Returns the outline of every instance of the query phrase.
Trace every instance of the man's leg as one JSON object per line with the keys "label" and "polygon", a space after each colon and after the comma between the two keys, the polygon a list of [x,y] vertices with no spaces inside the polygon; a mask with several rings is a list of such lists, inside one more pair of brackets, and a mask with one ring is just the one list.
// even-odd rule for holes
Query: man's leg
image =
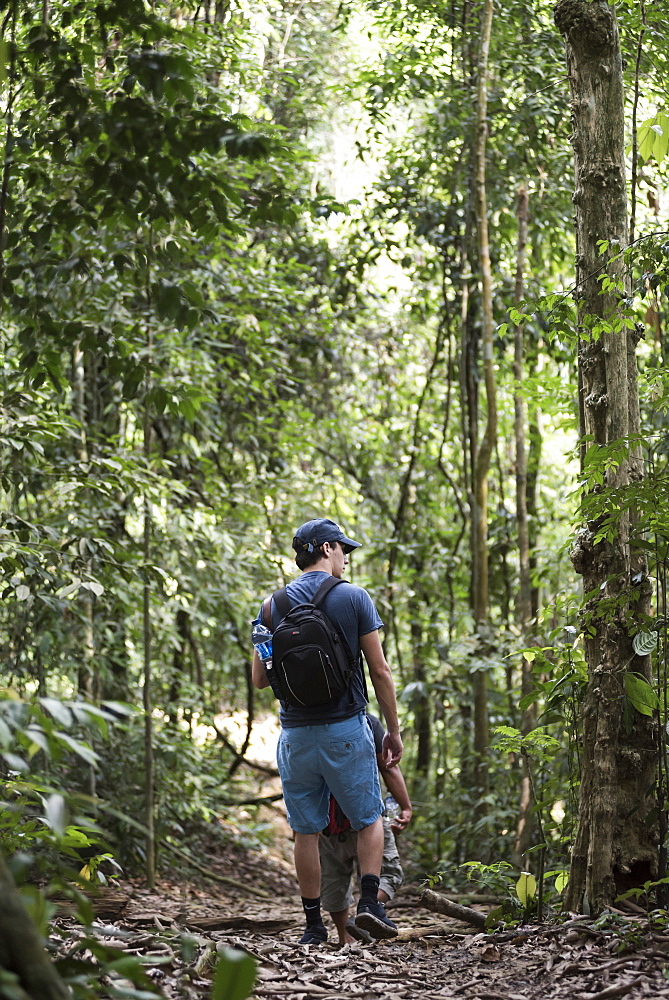
{"label": "man's leg", "polygon": [[358,904],[355,924],[377,938],[388,938],[397,936],[397,927],[387,916],[383,904],[378,900],[378,896],[384,841],[384,830],[382,820],[380,816],[373,824],[358,831],[358,855],[361,874],[361,896]]}
{"label": "man's leg", "polygon": [[299,943],[306,944],[319,944],[327,941],[327,931],[322,920],[320,894],[320,863],[318,843],[319,834],[302,834],[295,832],[294,855],[296,872],[306,919],[306,929]]}
{"label": "man's leg", "polygon": [[294,848],[295,869],[307,925],[300,942],[306,944],[317,944],[327,940],[327,932],[322,921],[320,899],[320,865],[318,851],[318,832],[327,822],[328,788],[318,768],[318,732],[306,727],[304,732],[299,729],[281,729],[277,749],[277,761],[286,807],[288,821],[295,835]]}
{"label": "man's leg", "polygon": [[370,874],[380,876],[382,863],[384,842],[384,832],[382,818],[378,817],[373,824],[358,831],[358,858],[361,875]]}
{"label": "man's leg", "polygon": [[353,939],[348,935],[346,928],[349,916],[349,910],[347,907],[345,910],[335,911],[329,911],[338,934],[339,944],[341,945],[352,942]]}
{"label": "man's leg", "polygon": [[319,833],[303,834],[295,832],[294,855],[296,873],[301,895],[305,897],[313,897],[320,896],[321,869],[318,845]]}

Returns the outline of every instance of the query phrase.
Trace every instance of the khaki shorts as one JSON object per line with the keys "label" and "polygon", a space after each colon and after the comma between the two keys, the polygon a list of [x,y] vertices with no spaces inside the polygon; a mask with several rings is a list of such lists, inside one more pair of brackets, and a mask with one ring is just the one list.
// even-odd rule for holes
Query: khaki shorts
{"label": "khaki shorts", "polygon": [[[351,829],[328,837],[323,834],[319,835],[319,849],[321,865],[321,905],[329,912],[336,912],[344,910],[352,906],[354,900],[351,883],[354,872],[357,878],[357,833]],[[391,899],[404,880],[404,876],[394,836],[390,828],[390,820],[383,818],[384,844],[380,883],[380,887]]]}

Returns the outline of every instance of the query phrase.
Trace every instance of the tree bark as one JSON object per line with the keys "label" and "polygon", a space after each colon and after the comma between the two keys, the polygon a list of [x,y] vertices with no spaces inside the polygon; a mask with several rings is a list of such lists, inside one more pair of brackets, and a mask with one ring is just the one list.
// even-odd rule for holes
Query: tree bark
{"label": "tree bark", "polygon": [[63,983],[48,957],[37,929],[28,914],[8,868],[0,854],[0,896],[2,903],[0,910],[0,967],[15,973],[26,996],[32,1000],[69,1000],[71,993],[67,986]]}
{"label": "tree bark", "polygon": [[485,927],[486,915],[472,908],[455,903],[450,900],[442,894],[426,888],[421,895],[419,901],[422,906],[434,912],[442,913],[456,920],[460,920],[481,928]]}
{"label": "tree bark", "polygon": [[477,220],[479,263],[481,278],[483,371],[487,408],[486,427],[477,451],[473,487],[476,527],[475,538],[476,588],[474,596],[474,616],[478,626],[487,622],[489,608],[487,521],[488,477],[491,459],[496,445],[497,429],[496,389],[493,356],[493,325],[492,285],[487,212],[486,181],[487,96],[488,76],[488,56],[491,33],[493,5],[492,0],[486,0],[482,18],[478,79],[476,158]]}
{"label": "tree bark", "polygon": [[[426,692],[417,700],[414,712],[414,730],[417,742],[417,747],[415,765],[416,783],[414,791],[416,798],[420,798],[419,792],[426,794],[432,755],[431,717],[430,712],[431,700]],[[413,676],[415,681],[425,687],[428,682],[425,658],[425,647],[423,626],[420,620],[420,609],[415,598],[410,603],[411,632],[413,655]]]}
{"label": "tree bark", "polygon": [[[584,449],[599,449],[616,441],[629,446],[617,465],[605,469],[601,493],[615,504],[615,492],[642,478],[641,457],[630,436],[638,432],[639,418],[634,328],[624,311],[624,297],[628,292],[624,264],[619,255],[628,240],[624,145],[624,106],[621,56],[615,11],[603,0],[559,0],[554,11],[556,25],[564,37],[572,99],[576,213],[580,407]],[[649,677],[649,658],[636,656],[631,643],[636,624],[648,613],[650,590],[642,558],[630,549],[630,516],[623,512],[608,538],[596,539],[604,517],[583,523],[571,551],[574,568],[582,575],[585,594],[583,622],[589,679],[583,710],[583,749],[579,820],[565,905],[570,910],[586,909],[597,914],[622,891],[654,877],[657,848],[655,826],[646,822],[651,811],[656,755],[653,720],[634,711],[625,694],[625,674],[629,670]],[[608,240],[609,250],[602,255],[600,242]],[[612,282],[602,284],[601,277],[608,274]]]}
{"label": "tree bark", "polygon": [[[524,372],[524,333],[522,325],[518,324],[514,331],[514,375],[516,386],[514,397],[514,417],[516,468],[516,513],[519,577],[516,605],[516,619],[524,641],[526,637],[532,617],[532,602],[530,564],[530,544],[527,493],[528,483],[526,433],[526,407],[521,388]],[[534,825],[534,819],[531,782],[527,761],[523,754],[521,761],[522,768],[517,826],[511,860],[519,868],[527,867],[523,859],[531,844]],[[517,207],[518,228],[514,301],[518,307],[523,300],[528,221],[528,188],[524,183],[519,187]],[[522,656],[521,665],[521,693],[523,697],[529,693],[533,686],[532,663]],[[536,727],[536,704],[532,703],[523,712],[521,730],[524,736]]]}
{"label": "tree bark", "polygon": [[[497,428],[496,388],[493,355],[493,326],[492,281],[489,246],[486,185],[487,90],[488,86],[488,58],[492,26],[493,0],[486,0],[482,13],[478,68],[476,159],[476,197],[479,264],[481,279],[482,321],[482,360],[487,409],[485,430],[478,446],[473,474],[473,577],[475,584],[473,598],[474,619],[482,646],[486,641],[489,612],[488,520],[488,482],[491,459],[496,446]],[[488,762],[489,730],[487,700],[487,671],[482,668],[473,673],[474,693],[474,748],[476,760],[476,786],[482,801],[488,791]]]}
{"label": "tree bark", "polygon": [[[150,889],[155,885],[156,869],[155,802],[155,763],[153,747],[153,706],[151,584],[149,570],[151,557],[152,527],[152,514],[151,501],[145,486],[143,501],[143,574],[142,597],[144,746],[144,803],[146,834],[146,856],[145,865],[147,884]],[[143,408],[143,450],[147,470],[150,466],[152,443],[152,430],[149,394],[152,380],[147,374],[146,391]],[[146,338],[147,354],[150,363],[153,351],[153,333],[149,322],[147,322]],[[146,281],[147,308],[151,303],[150,274],[147,268]]]}
{"label": "tree bark", "polygon": [[[84,607],[82,643],[78,671],[78,693],[81,698],[93,702],[99,694],[99,672],[96,660],[94,610],[94,595],[89,591],[82,595]],[[79,438],[77,444],[77,456],[82,467],[86,467],[90,458],[88,446],[85,367],[80,342],[74,345],[72,360],[72,377],[73,407],[79,427]],[[84,564],[86,575],[92,575],[92,563],[90,557],[85,557]]]}

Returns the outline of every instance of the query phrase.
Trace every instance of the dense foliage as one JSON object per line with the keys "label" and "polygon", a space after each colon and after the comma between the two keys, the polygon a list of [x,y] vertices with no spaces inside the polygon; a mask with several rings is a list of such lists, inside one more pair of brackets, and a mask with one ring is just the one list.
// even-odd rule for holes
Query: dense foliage
{"label": "dense foliage", "polygon": [[[601,497],[589,488],[616,454],[593,454],[579,476],[569,102],[563,47],[548,4],[508,3],[495,12],[490,53],[486,177],[495,324],[494,357],[498,415],[487,508],[490,598],[485,628],[473,616],[472,486],[487,404],[482,387],[482,300],[474,164],[479,21],[474,4],[382,2],[109,3],[11,0],[3,5],[2,71],[0,513],[3,786],[10,804],[2,812],[8,854],[24,849],[49,868],[81,847],[135,869],[145,860],[146,766],[152,767],[148,810],[157,816],[156,839],[167,851],[217,817],[259,839],[267,835],[255,804],[241,816],[234,802],[263,796],[263,770],[245,768],[253,724],[276,709],[251,687],[249,626],[261,598],[291,574],[290,539],[299,522],[325,512],[364,542],[349,576],[370,590],[386,623],[384,643],[395,673],[406,732],[406,772],[416,805],[410,850],[418,868],[465,880],[462,864],[511,859],[517,840],[519,780],[528,765],[533,776],[530,851],[513,863],[534,868],[533,849],[546,843],[552,866],[567,867],[578,786],[579,706],[587,676],[580,643],[579,586],[568,556],[580,502],[605,531],[623,509],[633,509],[660,588],[651,623],[660,686],[666,681],[666,421],[665,289],[669,280],[661,194],[668,119],[663,115],[666,17],[659,3],[622,3],[619,16],[626,63],[635,241],[625,255],[635,285],[629,313],[647,332],[639,352],[648,479],[624,495]],[[532,617],[520,618],[516,483],[519,442],[514,417],[520,393],[526,436]],[[657,711],[658,698],[647,685],[626,692],[635,711]],[[486,718],[472,709],[477,676],[488,676]],[[520,191],[528,197],[526,257],[519,256]],[[481,739],[486,747],[486,784],[479,776]],[[520,370],[513,343],[521,329]],[[242,732],[225,725],[237,712]]]}

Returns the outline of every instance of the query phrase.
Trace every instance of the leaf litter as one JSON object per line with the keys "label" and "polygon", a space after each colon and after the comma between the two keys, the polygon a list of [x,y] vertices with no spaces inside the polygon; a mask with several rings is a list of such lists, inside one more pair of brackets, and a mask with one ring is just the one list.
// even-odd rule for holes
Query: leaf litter
{"label": "leaf litter", "polygon": [[[149,977],[167,1000],[202,1000],[211,996],[211,980],[218,956],[226,948],[240,949],[257,959],[257,980],[251,997],[284,1000],[520,1000],[613,1000],[669,997],[669,936],[651,925],[645,916],[613,913],[597,922],[580,916],[567,921],[486,933],[425,910],[418,903],[420,886],[405,885],[388,909],[401,931],[397,939],[366,945],[358,943],[337,947],[335,931],[326,916],[331,940],[323,946],[303,946],[296,943],[303,930],[303,917],[292,869],[279,859],[249,851],[242,854],[237,844],[228,857],[207,858],[213,874],[228,871],[241,880],[238,885],[212,884],[199,877],[183,881],[162,880],[150,891],[139,880],[127,880],[114,889],[102,889],[92,900],[97,919],[87,933],[142,960]],[[65,909],[56,919],[51,945],[62,957],[86,932]]]}

